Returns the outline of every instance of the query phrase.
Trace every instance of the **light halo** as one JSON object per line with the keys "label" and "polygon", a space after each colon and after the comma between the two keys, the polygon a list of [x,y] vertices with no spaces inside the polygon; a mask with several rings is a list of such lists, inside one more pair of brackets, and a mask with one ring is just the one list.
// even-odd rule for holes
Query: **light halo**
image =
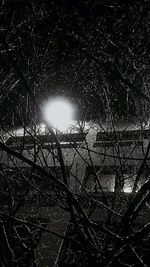
{"label": "light halo", "polygon": [[73,106],[70,101],[62,97],[57,97],[55,98],[50,99],[44,104],[43,111],[43,115],[44,119],[48,126],[56,129],[62,131],[66,130],[71,124],[71,122],[73,119],[74,110]]}

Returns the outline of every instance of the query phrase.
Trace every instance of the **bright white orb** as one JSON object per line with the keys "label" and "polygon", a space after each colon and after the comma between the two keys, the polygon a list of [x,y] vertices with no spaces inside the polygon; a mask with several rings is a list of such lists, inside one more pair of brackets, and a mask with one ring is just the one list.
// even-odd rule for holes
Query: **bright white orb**
{"label": "bright white orb", "polygon": [[73,118],[73,108],[71,104],[67,100],[60,98],[55,98],[57,99],[53,99],[46,103],[46,104],[43,110],[43,115],[45,120],[48,125],[49,126],[61,131],[66,130],[70,125]]}

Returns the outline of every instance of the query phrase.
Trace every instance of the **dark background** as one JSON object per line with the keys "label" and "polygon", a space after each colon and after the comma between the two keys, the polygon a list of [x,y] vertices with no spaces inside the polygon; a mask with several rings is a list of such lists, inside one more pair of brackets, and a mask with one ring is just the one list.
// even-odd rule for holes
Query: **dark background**
{"label": "dark background", "polygon": [[26,86],[27,84],[41,106],[50,96],[65,96],[71,100],[77,107],[77,111],[76,117],[89,119],[100,118],[107,121],[111,116],[116,120],[128,121],[146,118],[149,111],[149,101],[145,96],[149,97],[149,77],[150,23],[150,5],[149,1],[121,1],[117,0],[109,1],[108,0],[98,1],[85,0],[67,1],[41,1],[8,0],[1,1],[0,14],[0,64],[1,68],[0,75],[0,104],[1,110],[0,118],[2,126],[12,127],[22,125],[22,122],[31,123],[33,118],[40,122],[42,119],[40,112],[35,108],[33,99],[28,95]]}

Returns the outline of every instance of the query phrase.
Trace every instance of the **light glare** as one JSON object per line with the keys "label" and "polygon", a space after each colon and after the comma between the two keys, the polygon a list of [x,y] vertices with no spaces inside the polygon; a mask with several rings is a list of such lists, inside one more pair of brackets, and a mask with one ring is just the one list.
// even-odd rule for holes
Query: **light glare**
{"label": "light glare", "polygon": [[62,131],[67,129],[70,125],[73,115],[73,108],[71,104],[69,102],[64,99],[53,99],[46,104],[44,108],[44,118],[48,126],[56,128],[57,130],[61,130]]}

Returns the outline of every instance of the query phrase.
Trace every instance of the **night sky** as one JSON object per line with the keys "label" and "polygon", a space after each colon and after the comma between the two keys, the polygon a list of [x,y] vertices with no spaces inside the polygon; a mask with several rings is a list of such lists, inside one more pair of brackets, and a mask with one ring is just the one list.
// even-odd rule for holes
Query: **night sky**
{"label": "night sky", "polygon": [[1,69],[0,73],[1,91],[0,97],[1,115],[1,121],[2,125],[11,127],[20,124],[24,121],[31,122],[33,117],[37,121],[41,120],[39,112],[34,105],[33,99],[28,95],[27,86],[29,87],[40,106],[49,97],[58,95],[67,97],[78,106],[78,117],[89,119],[99,117],[107,119],[111,116],[117,119],[130,120],[144,115],[149,109],[148,99],[144,96],[149,96],[149,60],[150,38],[150,5],[149,1],[122,1],[116,0],[90,1],[92,0],[76,1],[39,1],[7,0],[1,2],[0,23],[0,59]]}

